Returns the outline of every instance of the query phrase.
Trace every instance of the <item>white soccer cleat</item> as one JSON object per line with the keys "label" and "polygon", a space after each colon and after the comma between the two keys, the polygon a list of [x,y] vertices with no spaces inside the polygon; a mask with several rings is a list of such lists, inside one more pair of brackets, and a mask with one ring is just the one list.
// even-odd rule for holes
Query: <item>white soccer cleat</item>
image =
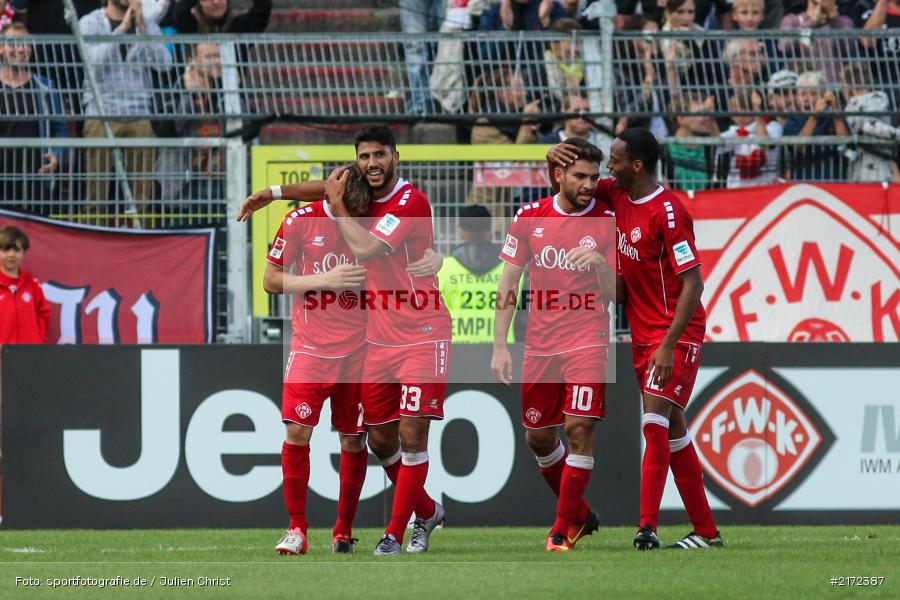
{"label": "white soccer cleat", "polygon": [[442,505],[435,501],[435,511],[433,516],[426,520],[416,519],[413,524],[413,531],[409,542],[406,549],[408,553],[422,553],[428,551],[430,535],[436,527],[445,523],[445,512]]}
{"label": "white soccer cleat", "polygon": [[291,555],[306,554],[308,547],[307,539],[302,530],[296,528],[285,531],[275,548],[276,552],[281,555]]}
{"label": "white soccer cleat", "polygon": [[715,536],[711,538],[707,538],[692,531],[679,541],[666,547],[670,549],[697,549],[724,548],[725,545],[720,533],[717,531]]}
{"label": "white soccer cleat", "polygon": [[386,534],[378,543],[374,551],[374,556],[397,556],[401,554],[401,545],[392,534]]}

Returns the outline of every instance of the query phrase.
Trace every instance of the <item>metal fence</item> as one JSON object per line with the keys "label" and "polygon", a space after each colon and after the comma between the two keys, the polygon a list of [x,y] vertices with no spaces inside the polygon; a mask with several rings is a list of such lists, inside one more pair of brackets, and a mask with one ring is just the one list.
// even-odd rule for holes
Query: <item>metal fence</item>
{"label": "metal fence", "polygon": [[[894,114],[900,71],[897,50],[900,34],[897,30],[859,30],[655,33],[602,31],[566,34],[510,32],[404,35],[389,34],[146,36],[85,37],[85,62],[71,36],[5,38],[5,56],[18,56],[15,68],[27,68],[55,83],[65,119],[122,118],[180,119],[290,117],[331,122],[380,118],[388,120],[503,118],[520,117],[526,106],[547,119],[569,113],[568,96],[581,93],[590,101],[586,113],[634,121],[701,112],[726,119],[731,114],[841,112],[850,98],[842,98],[842,91],[883,91],[890,104],[866,108],[864,112],[882,116]],[[6,119],[30,119],[47,92],[37,86],[3,90],[0,108]],[[783,83],[776,94],[769,94],[771,76],[785,68],[797,74],[814,73],[800,83]],[[431,77],[408,79],[404,56],[424,57],[423,68]],[[103,99],[101,111],[87,82],[92,71]],[[832,93],[835,101],[817,107],[817,101]]]}

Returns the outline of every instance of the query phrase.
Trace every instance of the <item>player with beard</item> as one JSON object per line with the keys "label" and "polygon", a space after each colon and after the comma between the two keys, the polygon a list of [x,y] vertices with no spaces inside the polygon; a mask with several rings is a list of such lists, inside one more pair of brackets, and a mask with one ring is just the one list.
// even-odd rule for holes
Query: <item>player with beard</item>
{"label": "player with beard", "polygon": [[399,156],[392,131],[382,126],[368,126],[359,131],[355,139],[357,164],[365,173],[374,197],[368,215],[371,226],[367,228],[352,219],[342,200],[348,172],[334,172],[326,183],[328,197],[342,234],[356,257],[366,264],[366,289],[392,298],[369,312],[366,331],[367,353],[363,375],[363,397],[364,419],[373,451],[383,456],[399,446],[402,457],[395,490],[391,520],[374,552],[376,556],[399,555],[407,523],[415,509],[416,518],[407,551],[412,553],[427,552],[431,531],[445,520],[443,506],[429,498],[424,489],[429,460],[427,449],[430,421],[442,419],[450,359],[451,322],[449,312],[443,302],[434,276],[409,276],[409,256],[419,256],[434,243],[431,208],[427,197],[396,173]]}
{"label": "player with beard", "polygon": [[[598,182],[594,196],[615,211],[618,242],[617,298],[625,304],[625,312],[632,330],[633,366],[642,391],[643,409],[642,428],[645,441],[640,494],[640,520],[633,544],[641,551],[660,547],[657,533],[660,505],[667,474],[670,467],[694,530],[669,548],[691,549],[723,547],[724,543],[715,523],[703,485],[702,469],[690,436],[684,415],[698,371],[705,330],[705,312],[701,302],[703,287],[691,217],[678,197],[657,183],[654,174],[659,155],[659,144],[651,132],[643,128],[633,128],[621,133],[612,143],[607,164],[611,177]],[[547,155],[550,164],[568,165],[577,160],[576,148],[562,144],[552,147]]]}
{"label": "player with beard", "polygon": [[[416,517],[407,551],[415,553],[427,551],[431,533],[444,519],[444,508],[428,496],[423,487],[428,466],[427,435],[430,418],[441,418],[449,356],[450,324],[449,314],[443,305],[414,309],[407,303],[404,310],[369,310],[366,332],[369,353],[363,380],[375,382],[362,388],[364,412],[370,450],[378,456],[388,476],[396,485],[391,523],[375,551],[380,555],[398,554],[405,529],[414,507]],[[367,262],[366,288],[370,291],[406,291],[407,282],[412,282],[416,290],[437,292],[433,260],[422,260],[406,265],[406,256],[429,256],[433,238],[430,222],[431,210],[426,197],[397,175],[396,167],[399,157],[393,136],[388,128],[368,126],[356,135],[357,165],[363,172],[375,198],[367,215],[374,224],[370,231],[348,218],[338,218],[337,222],[356,258]],[[326,193],[326,182],[305,182],[284,187],[276,186],[252,194],[241,207],[236,219],[245,220],[253,212],[282,197],[309,201]],[[329,179],[329,197],[336,217],[349,216],[342,199],[348,175],[344,169],[336,169]]]}
{"label": "player with beard", "polygon": [[[514,311],[517,292],[525,266],[530,263],[530,289],[525,292],[529,302],[521,395],[523,424],[526,429],[526,440],[536,457],[541,474],[558,498],[556,516],[547,538],[546,551],[568,552],[581,538],[599,529],[598,516],[589,508],[584,496],[592,470],[595,423],[605,417],[605,384],[610,330],[608,304],[615,294],[615,244],[612,217],[593,196],[603,155],[597,147],[581,138],[568,138],[564,142],[575,149],[576,158],[570,165],[553,169],[553,177],[560,187],[560,193],[519,208],[499,256],[505,263],[499,286],[491,367],[498,381],[509,386],[513,362],[506,341]],[[560,425],[565,427],[568,455],[557,433]],[[556,304],[548,299],[554,294],[560,295]]]}

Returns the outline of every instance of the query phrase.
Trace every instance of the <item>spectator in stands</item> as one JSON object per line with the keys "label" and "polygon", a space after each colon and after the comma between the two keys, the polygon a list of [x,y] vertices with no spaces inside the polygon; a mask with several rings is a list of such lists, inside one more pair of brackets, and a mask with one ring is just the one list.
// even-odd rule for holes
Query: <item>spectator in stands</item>
{"label": "spectator in stands", "polygon": [[584,67],[578,42],[573,39],[572,34],[583,29],[576,20],[569,18],[563,18],[553,22],[548,30],[558,33],[568,35],[568,38],[551,42],[544,54],[544,66],[547,85],[550,91],[557,99],[559,106],[563,105],[565,99],[568,95],[582,86],[584,78]]}
{"label": "spectator in stands", "polygon": [[[727,107],[734,91],[758,90],[762,88],[768,77],[767,59],[763,42],[753,38],[739,37],[728,40],[724,47],[723,53],[728,74],[725,86],[717,86],[716,94],[717,98],[717,105]],[[732,125],[730,118],[719,118],[719,127],[724,131]]]}
{"label": "spectator in stands", "polygon": [[[843,176],[844,170],[843,157],[834,145],[823,145],[810,144],[793,147],[790,156],[790,177],[795,180],[810,181],[834,181]],[[827,82],[823,73],[816,71],[811,71],[800,74],[797,81],[796,102],[798,110],[813,113],[821,113],[832,112],[838,108],[838,102],[833,92],[825,90]],[[849,131],[842,118],[811,114],[791,116],[786,119],[783,129],[783,136],[817,136],[848,135]]]}
{"label": "spectator in stands", "polygon": [[[900,128],[891,125],[887,116],[881,117],[872,115],[864,116],[853,116],[852,113],[868,112],[874,113],[891,111],[890,102],[886,93],[882,91],[872,91],[869,71],[860,64],[844,67],[841,76],[842,93],[846,101],[847,124],[854,135],[864,135],[894,142],[900,142]],[[894,148],[888,145],[871,145],[861,144],[849,165],[848,176],[850,181],[871,182],[889,181],[900,182],[900,171],[894,156]]]}
{"label": "spectator in stands", "polygon": [[[158,152],[154,169],[161,186],[160,195],[167,208],[185,211],[190,207],[186,201],[192,198],[223,198],[220,175],[224,172],[224,156],[220,148],[163,148]],[[221,59],[219,45],[214,43],[201,43],[194,46],[186,46],[186,67],[181,77],[173,86],[175,93],[164,93],[157,95],[164,102],[157,112],[164,114],[215,115],[223,112]],[[222,137],[225,133],[225,120],[210,116],[206,119],[160,120],[153,123],[156,134],[161,137]]]}
{"label": "spectator in stands", "polygon": [[542,99],[536,99],[528,103],[524,80],[520,76],[504,66],[486,75],[481,76],[476,80],[470,99],[470,108],[473,113],[490,113],[514,116],[521,114],[522,118],[513,123],[501,122],[493,122],[487,117],[479,117],[473,126],[470,140],[472,144],[511,144],[534,143],[536,139],[537,120],[534,116],[541,112]]}
{"label": "spectator in stands", "polygon": [[[669,131],[664,120],[658,116],[645,116],[648,114],[656,115],[662,112],[664,104],[656,90],[656,72],[653,62],[655,43],[645,39],[631,37],[615,39],[613,43],[613,51],[615,90],[614,104],[616,112],[621,115],[613,126],[616,136],[630,127],[648,127],[657,138],[667,137]],[[624,31],[642,31],[646,33],[658,31],[656,24],[640,17],[633,17],[624,21]],[[644,117],[635,114],[644,113]]]}
{"label": "spectator in stands", "polygon": [[[154,138],[154,133],[150,121],[140,117],[154,113],[154,69],[168,68],[172,60],[164,44],[152,42],[129,43],[126,37],[122,43],[87,43],[87,59],[93,66],[100,97],[95,99],[91,88],[86,81],[83,104],[86,115],[97,115],[101,111],[96,100],[101,100],[106,113],[120,118],[109,123],[114,136],[118,138]],[[107,0],[106,6],[89,13],[79,20],[82,35],[110,35],[125,36],[134,34],[157,35],[161,33],[158,25],[144,17],[141,0]],[[107,212],[106,204],[112,163],[109,151],[97,149],[87,151],[87,170],[90,176],[87,189],[90,212]],[[149,148],[133,148],[125,151],[126,168],[132,176],[132,193],[140,208],[144,208],[152,195],[153,150]],[[103,138],[106,134],[101,120],[85,120],[84,136],[88,138]]]}
{"label": "spectator in stands", "polygon": [[501,0],[483,12],[478,28],[483,31],[531,31],[547,29],[553,21],[568,17],[568,13],[557,0]]}
{"label": "spectator in stands", "polygon": [[656,0],[616,0],[615,30],[630,30],[635,28],[633,24],[634,20],[645,21],[655,24],[657,30],[663,21],[663,12],[661,4]]}
{"label": "spectator in stands", "polygon": [[[32,46],[19,39],[30,34],[23,23],[13,22],[5,28],[0,49],[0,93],[4,99],[3,113],[12,116],[28,116],[28,119],[0,119],[0,138],[67,138],[68,134],[61,99],[52,82],[31,70]],[[49,146],[45,148],[5,148],[0,159],[1,199],[6,207],[13,207],[46,214],[50,206],[45,202],[52,198],[57,187],[53,174],[58,172],[66,156],[66,150]]]}
{"label": "spectator in stands", "polygon": [[0,0],[0,31],[2,31],[8,26],[15,21],[22,21],[27,13],[27,0]]}
{"label": "spectator in stands", "polygon": [[[719,150],[730,155],[730,164],[726,182],[726,186],[730,189],[775,183],[779,179],[780,173],[777,147],[768,147],[756,144],[742,144],[735,146],[727,146]],[[729,108],[733,114],[731,118],[733,124],[720,135],[724,138],[767,137],[780,137],[782,133],[782,125],[775,120],[768,120],[761,114],[753,115],[741,114],[750,112],[762,113],[764,108],[763,98],[758,92],[747,89],[735,91],[729,101]]]}
{"label": "spectator in stands", "polygon": [[[665,74],[663,81],[668,84],[669,89],[673,94],[688,89],[692,92],[707,95],[709,86],[722,79],[716,68],[718,50],[714,43],[701,37],[694,37],[687,39],[662,39],[659,43],[659,49],[664,62]],[[660,31],[686,34],[704,30],[694,21],[695,13],[695,0],[666,0],[664,14],[665,22]]]}
{"label": "spectator in stands", "polygon": [[784,69],[774,73],[769,79],[766,87],[767,91],[767,103],[770,110],[773,111],[773,115],[783,126],[786,119],[786,113],[795,110],[796,102],[795,104],[794,92],[798,79],[797,73]]}
{"label": "spectator in stands", "polygon": [[[900,101],[900,82],[898,78],[896,65],[900,63],[900,34],[890,37],[875,38],[862,36],[859,38],[866,53],[875,61],[873,67],[875,77],[872,83],[890,87],[888,93],[895,107]],[[878,30],[887,29],[900,30],[900,0],[878,0],[864,24],[865,30]],[[895,115],[894,124],[900,124],[900,118]]]}
{"label": "spectator in stands", "polygon": [[[427,114],[433,112],[429,89],[428,60],[429,49],[425,42],[404,42],[404,54],[406,63],[407,77],[410,87],[410,97],[407,102],[406,111],[417,114]],[[427,32],[439,31],[445,12],[445,0],[399,0],[401,27],[405,37],[417,37]]]}
{"label": "spectator in stands", "polygon": [[[598,146],[605,143],[608,151],[609,142],[601,140],[593,121],[583,116],[575,116],[566,119],[562,125],[545,134],[539,138],[538,143],[545,144],[557,144],[568,138],[576,137],[585,139]],[[573,93],[568,96],[564,111],[568,113],[578,114],[590,112],[590,104],[588,98],[581,93]]]}
{"label": "spectator in stands", "polygon": [[732,19],[737,30],[742,31],[755,31],[759,29],[765,17],[765,0],[734,0],[731,11]]}
{"label": "spectator in stands", "polygon": [[0,344],[32,344],[47,343],[47,331],[51,312],[38,280],[30,273],[21,268],[25,253],[29,248],[29,240],[26,234],[16,227],[10,226],[0,229]]}
{"label": "spectator in stands", "polygon": [[[748,32],[759,31],[765,16],[765,0],[734,0],[732,12],[735,29],[742,32]],[[771,73],[780,69],[777,39],[767,38],[761,42],[764,44],[764,53],[768,62],[768,67]]]}
{"label": "spectator in stands", "polygon": [[173,19],[173,24],[176,30],[181,33],[256,33],[263,32],[268,26],[272,8],[272,0],[253,0],[253,4],[248,11],[241,13],[234,11],[230,5],[230,0],[175,0]]}
{"label": "spectator in stands", "polygon": [[[850,47],[852,40],[844,40],[828,37],[817,37],[811,40],[800,37],[781,39],[778,45],[787,60],[798,72],[814,70],[823,72],[830,83],[837,82],[841,67],[841,59],[850,54]],[[784,17],[780,26],[780,30],[810,30],[849,29],[854,26],[850,18],[838,14],[837,0],[807,0],[806,11],[797,15],[789,14]]]}
{"label": "spectator in stands", "polygon": [[[666,154],[666,176],[672,188],[688,191],[697,191],[711,188],[716,177],[716,153],[713,146],[675,142],[664,146]],[[675,117],[675,138],[698,137],[719,137],[719,129],[716,120],[706,114],[715,111],[715,96],[708,96],[705,100],[698,96],[685,95],[672,101],[670,110],[674,113],[696,113]]]}

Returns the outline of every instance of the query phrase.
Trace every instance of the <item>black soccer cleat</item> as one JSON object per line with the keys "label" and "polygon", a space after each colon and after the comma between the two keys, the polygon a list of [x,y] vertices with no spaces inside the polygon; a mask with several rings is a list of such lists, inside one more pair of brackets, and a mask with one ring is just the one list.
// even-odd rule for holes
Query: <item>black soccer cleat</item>
{"label": "black soccer cleat", "polygon": [[352,554],[354,545],[358,540],[355,538],[343,535],[338,535],[333,537],[333,544],[332,546],[333,554]]}
{"label": "black soccer cleat", "polygon": [[651,550],[660,548],[660,541],[655,531],[649,525],[645,525],[638,530],[633,540],[634,547],[639,550]]}
{"label": "black soccer cleat", "polygon": [[718,530],[713,538],[707,538],[692,531],[679,541],[671,545],[665,547],[669,549],[693,549],[724,548],[725,544]]}

